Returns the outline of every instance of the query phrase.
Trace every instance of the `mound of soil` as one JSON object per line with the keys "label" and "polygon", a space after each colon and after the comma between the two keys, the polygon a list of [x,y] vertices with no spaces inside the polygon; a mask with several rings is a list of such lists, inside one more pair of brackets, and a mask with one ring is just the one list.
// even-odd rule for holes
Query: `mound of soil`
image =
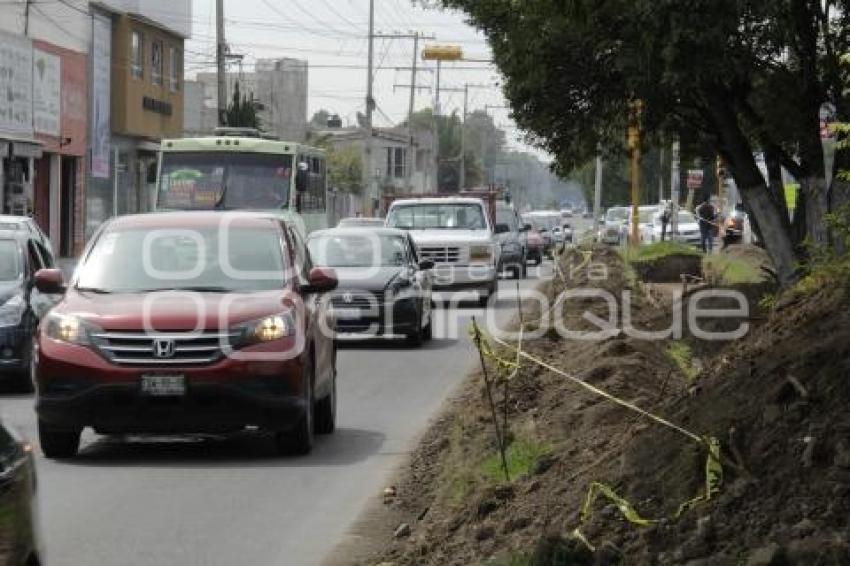
{"label": "mound of soil", "polygon": [[[525,473],[507,483],[482,474],[480,464],[496,452],[493,428],[480,374],[471,376],[464,390],[424,437],[385,510],[394,527],[372,534],[384,540],[384,547],[363,564],[610,564],[849,564],[850,478],[850,386],[844,376],[850,364],[850,303],[843,289],[828,289],[818,295],[783,302],[741,341],[704,349],[710,354],[698,383],[688,383],[668,354],[669,342],[644,341],[622,336],[599,341],[566,340],[553,331],[525,345],[529,354],[700,435],[711,435],[721,440],[724,479],[718,495],[673,519],[679,505],[704,492],[706,453],[695,441],[589,392],[541,366],[525,364],[507,390],[511,438],[532,438],[547,449]],[[579,513],[591,482],[603,482],[631,503],[642,517],[665,519],[647,528],[626,522],[617,507],[600,498],[581,531],[596,549],[594,553],[569,534],[580,522]],[[564,283],[554,282],[547,291],[552,297],[566,287],[597,285],[617,294],[627,286],[620,257],[607,249],[594,249],[594,261],[606,264],[609,276],[601,282],[580,272]],[[655,302],[638,300],[632,310],[633,324],[645,330],[667,328],[671,316]],[[571,329],[588,325],[584,309],[607,317],[600,304],[575,302],[567,309],[563,320]],[[531,309],[523,317],[533,321],[540,316]]]}
{"label": "mound of soil", "polygon": [[689,254],[672,254],[658,258],[647,260],[632,261],[632,265],[639,278],[645,282],[656,283],[678,282],[682,280],[682,276],[700,277],[702,273],[702,256]]}

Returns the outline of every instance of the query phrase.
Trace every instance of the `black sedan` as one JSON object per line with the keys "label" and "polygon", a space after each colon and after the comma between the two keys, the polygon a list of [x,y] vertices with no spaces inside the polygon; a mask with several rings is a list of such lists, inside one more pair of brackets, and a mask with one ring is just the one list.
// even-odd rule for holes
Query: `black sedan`
{"label": "black sedan", "polygon": [[33,334],[39,320],[52,305],[56,298],[48,295],[43,295],[34,288],[33,279],[35,273],[42,268],[52,267],[52,255],[37,238],[26,232],[0,231],[0,381],[11,382],[28,391],[32,383],[30,375]]}
{"label": "black sedan", "polygon": [[307,242],[314,265],[334,268],[339,281],[338,289],[329,296],[335,321],[337,338],[406,338],[411,345],[418,345],[431,337],[432,317],[432,279],[430,271],[433,267],[433,261],[420,259],[415,245],[407,232],[388,228],[337,228],[312,233]]}
{"label": "black sedan", "polygon": [[44,563],[44,556],[41,547],[37,519],[36,484],[36,475],[31,446],[18,438],[16,434],[0,421],[0,566],[36,566]]}

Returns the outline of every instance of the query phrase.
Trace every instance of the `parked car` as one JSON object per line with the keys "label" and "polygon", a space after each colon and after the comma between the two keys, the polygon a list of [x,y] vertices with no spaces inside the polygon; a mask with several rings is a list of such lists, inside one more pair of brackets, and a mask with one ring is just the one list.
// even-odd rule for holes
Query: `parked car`
{"label": "parked car", "polygon": [[385,222],[385,219],[376,217],[350,217],[348,218],[343,218],[338,222],[337,227],[343,228],[360,227],[375,228],[384,226]]}
{"label": "parked car", "polygon": [[501,247],[497,239],[497,230],[482,198],[453,196],[404,199],[395,200],[391,203],[387,216],[387,226],[409,231],[418,248],[420,259],[428,259],[434,262],[434,289],[454,291],[465,290],[477,290],[479,294],[479,304],[483,306],[497,293],[497,267],[500,262]]}
{"label": "parked car", "polygon": [[549,211],[535,211],[529,212],[523,215],[524,221],[532,223],[543,235],[545,240],[547,234],[551,241],[549,245],[549,256],[555,250],[560,250],[564,247],[565,241],[565,234],[562,228],[562,217],[559,211],[547,210]]}
{"label": "parked car", "polygon": [[0,419],[0,519],[0,566],[37,566],[45,563],[38,513],[36,470],[30,444],[22,440],[13,429],[9,428]]}
{"label": "parked car", "polygon": [[499,201],[496,205],[496,218],[497,238],[501,247],[500,261],[498,269],[499,274],[508,270],[513,278],[518,279],[527,277],[527,256],[526,235],[527,231],[518,214],[513,206],[503,201]]}
{"label": "parked car", "polygon": [[623,237],[626,234],[625,227],[629,217],[629,207],[612,207],[607,210],[599,239],[602,243],[610,245],[619,245],[624,242]]}
{"label": "parked car", "polygon": [[405,337],[411,345],[418,345],[431,338],[432,322],[432,279],[430,271],[434,265],[432,260],[420,258],[410,234],[401,230],[386,228],[337,228],[311,233],[307,244],[314,262],[318,266],[334,268],[339,281],[338,289],[329,296],[339,338]]}
{"label": "parked car", "polygon": [[[166,433],[229,433],[253,426],[272,432],[280,452],[309,453],[314,434],[334,431],[336,410],[336,356],[332,333],[323,328],[332,319],[325,303],[314,296],[334,290],[338,282],[332,270],[313,267],[294,215],[267,215],[256,213],[175,212],[118,217],[105,223],[89,243],[61,302],[49,313],[39,327],[35,350],[36,412],[41,449],[49,459],[75,456],[83,428],[92,427],[99,434]],[[48,269],[36,272],[35,283],[40,292],[53,293],[64,289],[60,270]]]}
{"label": "parked car", "polygon": [[[678,210],[677,232],[673,232],[672,223],[668,223],[667,228],[667,239],[691,245],[700,246],[700,236],[699,227],[696,218],[692,213],[684,210]],[[653,216],[652,224],[644,226],[644,232],[642,240],[646,243],[652,243],[661,241],[662,229],[661,212],[656,212]]]}
{"label": "parked car", "polygon": [[[659,205],[646,205],[638,207],[638,235],[642,244],[647,244],[652,242],[646,237],[651,229],[655,217],[659,210]],[[622,241],[628,241],[633,221],[633,210],[629,207],[629,216],[624,227],[625,235]]]}
{"label": "parked car", "polygon": [[9,231],[26,233],[39,243],[45,252],[44,260],[52,268],[55,264],[54,249],[48,237],[40,228],[34,218],[27,216],[0,215],[0,231]]}
{"label": "parked car", "polygon": [[40,319],[59,298],[55,296],[44,295],[34,288],[34,274],[41,269],[52,266],[50,253],[44,247],[36,234],[26,231],[0,231],[0,380],[13,382],[19,389],[30,391],[32,387],[31,367],[32,363],[32,343],[36,327]]}
{"label": "parked car", "polygon": [[539,265],[542,263],[545,246],[544,240],[541,234],[533,229],[533,225],[527,222],[524,226],[526,230],[527,261],[533,261],[535,265]]}

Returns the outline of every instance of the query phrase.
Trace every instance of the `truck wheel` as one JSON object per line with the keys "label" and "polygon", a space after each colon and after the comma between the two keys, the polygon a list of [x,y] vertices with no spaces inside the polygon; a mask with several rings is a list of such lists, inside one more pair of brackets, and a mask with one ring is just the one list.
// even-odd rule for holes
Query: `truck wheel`
{"label": "truck wheel", "polygon": [[47,458],[54,459],[62,459],[74,457],[78,452],[81,434],[81,430],[65,430],[53,428],[40,419],[37,424],[39,439],[42,451]]}
{"label": "truck wheel", "polygon": [[329,434],[334,433],[337,410],[337,388],[336,373],[334,372],[332,379],[331,389],[330,393],[318,402],[316,409],[315,422],[315,432],[318,434]]}

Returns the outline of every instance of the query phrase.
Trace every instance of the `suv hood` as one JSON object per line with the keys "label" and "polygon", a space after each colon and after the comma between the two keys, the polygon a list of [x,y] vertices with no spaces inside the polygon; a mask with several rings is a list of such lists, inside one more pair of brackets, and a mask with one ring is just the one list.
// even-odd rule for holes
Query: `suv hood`
{"label": "suv hood", "polygon": [[384,291],[397,280],[402,277],[406,270],[405,266],[385,266],[387,267],[363,268],[359,267],[333,268],[337,275],[339,283],[337,289],[342,290],[375,291]]}
{"label": "suv hood", "polygon": [[166,292],[104,295],[80,292],[70,288],[64,299],[54,312],[77,316],[103,330],[110,331],[136,331],[144,329],[146,323],[159,331],[187,331],[195,329],[218,330],[288,310],[294,307],[294,297],[283,290],[243,293],[192,293],[194,300],[186,295]]}
{"label": "suv hood", "polygon": [[418,245],[425,244],[485,243],[493,243],[493,235],[491,231],[487,230],[472,230],[434,229],[432,230],[410,230],[410,235]]}

